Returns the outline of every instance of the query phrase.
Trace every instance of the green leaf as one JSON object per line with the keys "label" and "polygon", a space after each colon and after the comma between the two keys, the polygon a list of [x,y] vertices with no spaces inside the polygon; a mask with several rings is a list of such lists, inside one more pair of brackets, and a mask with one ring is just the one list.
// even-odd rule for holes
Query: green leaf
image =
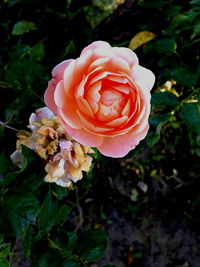
{"label": "green leaf", "polygon": [[49,190],[43,202],[41,207],[39,217],[38,215],[38,220],[40,231],[42,234],[46,233],[51,230],[51,229],[55,222],[55,218],[57,213],[57,203],[52,198],[51,191]]}
{"label": "green leaf", "polygon": [[36,228],[30,225],[29,226],[27,230],[22,237],[22,244],[24,255],[25,257],[29,258],[31,254],[31,249],[33,245],[35,240],[34,238],[36,234]]}
{"label": "green leaf", "polygon": [[153,42],[147,44],[145,49],[144,50],[145,53],[153,52],[155,51],[157,53],[164,54],[168,56],[172,55],[176,50],[177,47],[175,39],[171,38],[166,38],[164,39],[163,39]]}
{"label": "green leaf", "polygon": [[69,190],[67,190],[67,188],[59,186],[55,185],[57,184],[52,184],[52,186],[53,190],[52,190],[54,195],[56,196],[58,200],[61,200],[67,196],[69,192]]}
{"label": "green leaf", "polygon": [[9,168],[10,160],[8,160],[8,159],[3,152],[0,154],[0,172],[1,174],[5,174],[8,168]]}
{"label": "green leaf", "polygon": [[81,232],[77,240],[77,245],[75,249],[75,253],[83,260],[89,262],[95,261],[103,256],[107,248],[107,237],[105,233],[102,229],[97,229],[95,230],[89,230]]}
{"label": "green leaf", "polygon": [[196,84],[197,80],[197,75],[187,69],[187,68],[182,67],[178,68],[170,69],[165,72],[165,76],[169,79],[169,77],[174,80],[178,83],[186,87],[188,87],[190,88]]}
{"label": "green leaf", "polygon": [[56,215],[55,222],[54,220],[54,225],[61,225],[65,223],[69,214],[69,213],[71,209],[68,205],[65,204],[61,206],[57,214]]}
{"label": "green leaf", "polygon": [[[63,256],[67,257],[68,258],[72,257],[73,255],[73,251],[75,247],[77,244],[76,245],[77,238],[77,234],[74,232],[64,232],[64,234],[66,234],[68,238],[68,241],[66,246],[64,246],[62,252]],[[63,234],[63,231],[61,231],[61,234]]]}
{"label": "green leaf", "polygon": [[80,267],[80,264],[74,261],[66,260],[64,260],[62,267]]}
{"label": "green leaf", "polygon": [[166,92],[156,93],[155,93],[152,95],[151,104],[155,106],[162,106],[163,108],[167,107],[171,107],[170,108],[175,106],[180,103],[179,102],[176,96],[172,93],[165,91]]}
{"label": "green leaf", "polygon": [[149,146],[151,146],[155,144],[160,138],[161,130],[164,124],[165,124],[169,121],[170,115],[171,114],[163,113],[165,114],[160,113],[158,114],[156,114],[150,117],[150,129],[149,131],[146,139]]}
{"label": "green leaf", "polygon": [[35,61],[40,61],[44,58],[45,54],[45,48],[43,44],[42,43],[38,43],[35,47],[32,48],[31,55],[31,59]]}
{"label": "green leaf", "polygon": [[22,21],[17,22],[13,27],[12,31],[12,35],[22,35],[29,32],[29,31],[36,30],[36,27],[34,23],[29,21],[22,20]]}
{"label": "green leaf", "polygon": [[52,250],[50,250],[50,251],[43,255],[39,260],[38,267],[49,267],[62,266],[61,260],[59,256],[60,255],[58,255]]}
{"label": "green leaf", "polygon": [[20,58],[22,58],[26,56],[26,55],[30,53],[30,49],[31,49],[29,45],[25,44],[19,44],[15,45],[12,49],[12,50],[9,58],[11,63],[11,61],[13,62]]}
{"label": "green leaf", "polygon": [[4,258],[0,256],[0,266],[3,267],[9,267],[10,265],[8,261]]}
{"label": "green leaf", "polygon": [[8,243],[4,243],[3,238],[0,234],[0,257],[3,258],[9,255],[10,253],[10,244]]}
{"label": "green leaf", "polygon": [[15,192],[10,195],[6,196],[3,201],[7,205],[8,209],[8,216],[11,224],[16,234],[21,234],[26,231],[29,225],[30,224],[34,224],[36,223],[36,219],[39,212],[39,203],[35,196],[31,193],[25,192]]}
{"label": "green leaf", "polygon": [[200,131],[200,111],[199,104],[197,103],[188,103],[184,104],[180,111],[180,116],[182,119],[186,124],[188,128],[191,132],[194,132],[198,134]]}

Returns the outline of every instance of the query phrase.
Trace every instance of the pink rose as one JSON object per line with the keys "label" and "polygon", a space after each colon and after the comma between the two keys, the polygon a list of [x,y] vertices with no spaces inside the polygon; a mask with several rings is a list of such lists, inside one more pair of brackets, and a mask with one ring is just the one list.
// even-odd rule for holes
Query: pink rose
{"label": "pink rose", "polygon": [[49,82],[48,87],[45,93],[45,103],[61,120],[66,130],[75,140],[84,145],[88,146],[97,147],[102,154],[112,157],[123,157],[141,141],[147,134],[149,127],[148,120],[150,112],[150,92],[155,80],[154,74],[149,70],[139,65],[137,55],[128,48],[111,47],[107,42],[101,41],[97,41],[84,48],[79,58],[67,60],[62,62],[55,67],[52,72],[53,77]]}

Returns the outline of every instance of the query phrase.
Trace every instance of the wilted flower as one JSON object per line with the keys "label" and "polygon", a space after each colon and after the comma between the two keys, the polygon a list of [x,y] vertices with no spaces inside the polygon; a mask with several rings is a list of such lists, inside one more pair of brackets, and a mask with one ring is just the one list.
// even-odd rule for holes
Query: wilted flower
{"label": "wilted flower", "polygon": [[61,123],[59,118],[52,113],[48,108],[44,107],[39,109],[34,113],[32,113],[29,119],[29,127],[32,132],[20,131],[17,135],[18,138],[16,148],[18,149],[10,156],[13,162],[20,167],[22,167],[22,160],[21,145],[28,147],[33,150],[42,158],[46,160],[46,164],[45,169],[47,174],[44,178],[46,182],[54,182],[60,186],[69,187],[72,185],[72,182],[76,182],[82,178],[82,171],[89,171],[92,161],[92,157],[88,154],[94,151],[90,148],[80,144],[71,138],[64,129]]}

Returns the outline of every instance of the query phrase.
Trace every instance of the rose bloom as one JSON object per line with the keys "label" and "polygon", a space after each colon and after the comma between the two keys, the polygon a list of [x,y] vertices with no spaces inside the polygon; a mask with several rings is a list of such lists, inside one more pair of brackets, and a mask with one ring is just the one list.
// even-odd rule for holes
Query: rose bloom
{"label": "rose bloom", "polygon": [[78,59],[70,59],[62,62],[55,67],[52,72],[52,78],[49,82],[48,87],[45,93],[45,103],[61,120],[65,129],[75,140],[84,145],[95,147],[104,155],[117,158],[124,156],[137,145],[147,134],[149,127],[148,120],[150,112],[150,92],[155,80],[154,74],[149,70],[139,65],[137,56],[134,52],[127,48],[111,47],[107,42],[101,41],[96,41],[85,48]]}

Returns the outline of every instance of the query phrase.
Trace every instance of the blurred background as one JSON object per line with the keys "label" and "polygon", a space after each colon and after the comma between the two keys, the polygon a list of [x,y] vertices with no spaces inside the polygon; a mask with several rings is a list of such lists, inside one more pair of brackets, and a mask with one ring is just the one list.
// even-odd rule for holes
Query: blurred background
{"label": "blurred background", "polygon": [[[56,267],[98,266],[117,267],[131,266],[138,267],[173,267],[177,266],[200,267],[200,237],[199,233],[200,215],[200,182],[199,171],[200,141],[200,113],[199,109],[200,89],[200,0],[174,0],[87,0],[83,1],[69,0],[52,1],[26,0],[0,0],[0,59],[1,125],[0,129],[1,143],[0,168],[0,266],[29,267]],[[113,46],[129,47],[138,55],[141,65],[152,70],[156,77],[156,83],[153,89],[151,104],[150,130],[146,139],[123,159],[113,159],[104,157],[96,151],[93,168],[71,191],[43,181],[44,173],[44,163],[32,152],[27,149],[22,150],[27,163],[20,170],[10,161],[10,154],[16,149],[16,130],[26,129],[29,116],[37,108],[44,106],[43,94],[51,77],[51,71],[55,65],[66,59],[78,57],[82,49],[96,39],[107,41]]]}

